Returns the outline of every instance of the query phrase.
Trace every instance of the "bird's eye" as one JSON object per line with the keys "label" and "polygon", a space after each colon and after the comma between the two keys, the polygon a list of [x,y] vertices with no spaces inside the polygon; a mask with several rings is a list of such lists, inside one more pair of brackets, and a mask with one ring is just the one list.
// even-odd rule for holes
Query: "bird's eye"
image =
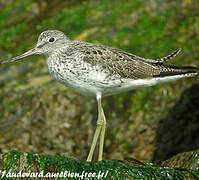
{"label": "bird's eye", "polygon": [[52,36],[49,40],[49,42],[54,42],[55,40],[54,36],[53,38]]}

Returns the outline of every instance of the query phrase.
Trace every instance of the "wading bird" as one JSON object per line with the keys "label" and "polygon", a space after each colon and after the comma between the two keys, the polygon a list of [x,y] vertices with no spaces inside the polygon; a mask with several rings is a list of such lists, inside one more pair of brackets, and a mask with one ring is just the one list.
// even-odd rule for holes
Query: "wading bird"
{"label": "wading bird", "polygon": [[98,115],[97,124],[87,161],[91,161],[95,148],[99,136],[99,147],[98,160],[102,160],[103,148],[106,125],[106,120],[101,101],[102,97],[124,92],[139,88],[146,87],[183,78],[196,76],[198,68],[190,66],[177,66],[165,64],[164,63],[176,56],[180,51],[180,49],[175,51],[169,55],[159,59],[147,59],[113,48],[101,45],[98,45],[90,43],[70,40],[63,32],[55,30],[48,30],[50,31],[45,31],[40,34],[36,47],[28,51],[23,54],[9,60],[3,61],[2,64],[16,61],[32,55],[42,55],[46,56],[46,62],[50,73],[53,78],[59,82],[84,95],[96,97],[98,106]]}

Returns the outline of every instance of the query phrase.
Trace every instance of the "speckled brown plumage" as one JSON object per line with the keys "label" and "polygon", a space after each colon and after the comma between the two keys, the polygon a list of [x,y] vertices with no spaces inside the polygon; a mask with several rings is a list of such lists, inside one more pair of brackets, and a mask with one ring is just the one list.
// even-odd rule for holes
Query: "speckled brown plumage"
{"label": "speckled brown plumage", "polygon": [[162,64],[165,62],[176,56],[180,51],[180,49],[175,51],[169,55],[162,58],[156,60],[148,59],[143,58],[123,51],[105,46],[82,42],[75,41],[70,48],[71,48],[73,52],[80,52],[84,54],[84,61],[89,63],[93,65],[93,66],[100,65],[109,71],[113,74],[119,74],[123,78],[142,79],[156,77],[160,77],[172,75],[191,73],[194,73],[197,68],[188,66],[184,67],[177,67],[177,66]]}

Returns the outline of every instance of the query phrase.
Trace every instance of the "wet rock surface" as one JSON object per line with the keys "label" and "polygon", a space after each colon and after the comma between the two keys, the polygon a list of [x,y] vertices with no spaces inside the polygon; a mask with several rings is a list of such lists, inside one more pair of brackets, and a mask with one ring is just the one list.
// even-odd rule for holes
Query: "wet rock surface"
{"label": "wet rock surface", "polygon": [[199,149],[199,92],[199,85],[198,83],[185,90],[182,94],[180,98],[174,106],[170,108],[170,109],[165,117],[161,119],[159,126],[157,129],[156,142],[156,149],[154,155],[154,161],[160,161],[165,160],[169,158],[178,153],[193,150]]}

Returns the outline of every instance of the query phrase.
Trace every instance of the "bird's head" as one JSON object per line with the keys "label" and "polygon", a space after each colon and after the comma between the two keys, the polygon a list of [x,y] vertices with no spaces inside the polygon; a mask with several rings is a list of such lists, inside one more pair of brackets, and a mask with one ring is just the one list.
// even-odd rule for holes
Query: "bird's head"
{"label": "bird's head", "polygon": [[38,40],[36,47],[35,47],[24,53],[18,56],[11,59],[7,60],[1,62],[2,64],[9,63],[22,59],[29,56],[42,54],[47,56],[51,54],[52,52],[56,51],[56,49],[60,48],[65,44],[70,41],[64,33],[60,31],[56,30],[47,30],[49,31],[45,31],[40,34]]}

